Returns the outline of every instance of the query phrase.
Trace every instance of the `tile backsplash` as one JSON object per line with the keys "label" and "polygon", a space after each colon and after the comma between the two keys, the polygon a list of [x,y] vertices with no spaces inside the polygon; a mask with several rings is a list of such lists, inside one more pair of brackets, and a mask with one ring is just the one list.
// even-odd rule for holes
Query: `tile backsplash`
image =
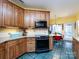
{"label": "tile backsplash", "polygon": [[26,30],[27,34],[27,36],[31,36],[42,35],[48,35],[48,30],[43,29],[45,30],[42,29],[41,31],[40,29],[37,30],[33,29],[35,30],[32,29],[30,30]]}
{"label": "tile backsplash", "polygon": [[15,38],[19,36],[22,36],[23,32],[21,29],[15,28],[0,28],[0,37],[8,37]]}
{"label": "tile backsplash", "polygon": [[21,30],[17,28],[0,28],[0,32],[5,32],[9,33],[20,32]]}

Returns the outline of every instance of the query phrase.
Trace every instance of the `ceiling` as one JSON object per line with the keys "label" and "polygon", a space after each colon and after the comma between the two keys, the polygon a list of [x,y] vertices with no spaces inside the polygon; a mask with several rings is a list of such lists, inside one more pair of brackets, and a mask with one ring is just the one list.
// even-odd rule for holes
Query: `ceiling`
{"label": "ceiling", "polygon": [[47,9],[51,11],[51,13],[52,13],[58,17],[62,17],[71,15],[79,11],[79,0],[21,0],[25,3],[22,4],[25,4],[27,8],[38,8]]}

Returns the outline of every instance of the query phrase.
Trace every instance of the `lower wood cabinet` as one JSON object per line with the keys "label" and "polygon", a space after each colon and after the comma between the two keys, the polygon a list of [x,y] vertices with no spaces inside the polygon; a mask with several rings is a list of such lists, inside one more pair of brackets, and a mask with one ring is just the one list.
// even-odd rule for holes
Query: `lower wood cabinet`
{"label": "lower wood cabinet", "polygon": [[73,41],[73,50],[76,57],[76,59],[79,59],[79,41],[78,43],[77,39],[74,38]]}
{"label": "lower wood cabinet", "polygon": [[[15,59],[23,54],[27,52],[35,52],[35,48],[36,42],[35,41],[35,37],[28,37],[26,38],[22,38],[9,41],[6,42],[2,44],[0,44],[0,59]],[[53,48],[53,41],[51,40],[53,40],[51,36],[49,39],[49,49],[52,50]]]}
{"label": "lower wood cabinet", "polygon": [[6,53],[6,59],[16,59],[17,53],[16,54],[16,49],[17,43],[16,45],[16,40],[12,41],[10,41],[6,43],[6,49],[5,47],[6,51],[5,49]]}
{"label": "lower wood cabinet", "polygon": [[52,50],[53,48],[53,38],[51,37],[49,37],[49,50]]}
{"label": "lower wood cabinet", "polygon": [[0,44],[0,59],[5,59],[6,58],[5,55],[5,45],[4,44]]}
{"label": "lower wood cabinet", "polygon": [[27,52],[27,40],[24,38],[20,39],[19,39],[7,42],[6,45],[6,59],[15,59],[26,52]]}
{"label": "lower wood cabinet", "polygon": [[20,55],[25,54],[23,53],[27,52],[27,40],[25,39],[20,39],[22,40],[18,40],[18,46]]}
{"label": "lower wood cabinet", "polygon": [[35,50],[35,38],[27,38],[27,52],[34,52]]}

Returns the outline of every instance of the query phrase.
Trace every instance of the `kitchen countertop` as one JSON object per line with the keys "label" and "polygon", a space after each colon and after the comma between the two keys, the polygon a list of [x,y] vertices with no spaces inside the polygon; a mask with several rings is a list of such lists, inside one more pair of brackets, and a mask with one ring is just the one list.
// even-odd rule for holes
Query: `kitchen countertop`
{"label": "kitchen countertop", "polygon": [[31,38],[35,36],[21,36],[16,38],[4,37],[0,37],[0,43],[2,43],[10,41],[17,40],[23,38],[29,38],[30,37]]}
{"label": "kitchen countertop", "polygon": [[75,36],[72,38],[75,38],[79,43],[79,36]]}
{"label": "kitchen countertop", "polygon": [[[10,41],[17,40],[23,38],[32,38],[36,36],[21,36],[16,38],[4,37],[0,37],[0,43],[2,43]],[[49,35],[49,37],[53,36],[54,35]]]}

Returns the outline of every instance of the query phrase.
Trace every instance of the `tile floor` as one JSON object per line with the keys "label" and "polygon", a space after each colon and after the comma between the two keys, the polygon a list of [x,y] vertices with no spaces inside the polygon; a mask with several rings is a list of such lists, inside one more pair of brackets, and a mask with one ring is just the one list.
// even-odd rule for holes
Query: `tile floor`
{"label": "tile floor", "polygon": [[17,59],[75,59],[74,52],[73,54],[72,47],[72,42],[68,41],[63,41],[63,43],[59,45],[60,44],[56,43],[55,42],[53,50],[48,52],[42,53],[28,53],[24,55]]}

